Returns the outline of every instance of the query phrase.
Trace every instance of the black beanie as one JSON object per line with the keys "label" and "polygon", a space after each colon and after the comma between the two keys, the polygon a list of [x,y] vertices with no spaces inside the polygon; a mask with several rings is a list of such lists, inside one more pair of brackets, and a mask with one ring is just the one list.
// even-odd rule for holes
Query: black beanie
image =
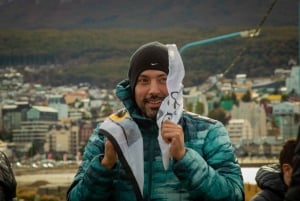
{"label": "black beanie", "polygon": [[130,60],[130,66],[129,70],[128,75],[129,80],[132,93],[134,96],[134,90],[138,76],[144,71],[149,69],[162,71],[168,74],[169,70],[169,64],[168,51],[167,46],[159,42],[155,41],[156,42],[151,42],[143,45],[135,51]]}

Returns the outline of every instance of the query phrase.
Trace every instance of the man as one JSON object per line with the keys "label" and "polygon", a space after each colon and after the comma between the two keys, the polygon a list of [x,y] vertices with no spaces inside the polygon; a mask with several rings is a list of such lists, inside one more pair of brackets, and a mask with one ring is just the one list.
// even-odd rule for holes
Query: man
{"label": "man", "polygon": [[16,200],[16,191],[17,183],[9,160],[4,152],[0,151],[0,201],[11,201]]}
{"label": "man", "polygon": [[[136,200],[153,201],[168,201],[207,200],[240,201],[244,199],[243,181],[240,167],[237,161],[226,129],[220,122],[183,111],[177,124],[170,118],[162,121],[161,125],[156,122],[164,108],[160,108],[166,98],[170,96],[175,99],[174,108],[181,103],[175,92],[169,93],[168,88],[172,88],[169,83],[170,75],[177,72],[173,68],[175,63],[169,59],[174,56],[174,52],[170,51],[167,45],[157,42],[152,42],[139,47],[131,58],[128,78],[119,83],[116,88],[116,94],[124,104],[125,109],[113,115],[97,127],[90,138],[85,150],[82,163],[68,192],[67,197],[69,201],[99,201],[103,200],[116,201],[132,201]],[[159,136],[167,146],[167,152],[162,151],[162,145],[158,141]],[[173,111],[170,116],[178,115],[178,111]],[[139,174],[139,169],[142,169],[142,174]],[[119,131],[123,134],[116,135]],[[142,145],[138,142],[141,138]],[[165,163],[165,158],[170,159]],[[122,145],[122,141],[127,142]]]}
{"label": "man", "polygon": [[285,196],[285,201],[300,201],[300,195],[299,197],[300,187],[300,126],[299,128],[297,140],[297,144],[295,149],[295,153],[293,159],[293,172],[291,180],[291,183]]}
{"label": "man", "polygon": [[289,139],[284,144],[280,153],[279,160],[279,164],[266,165],[261,167],[258,171],[255,179],[256,179],[257,184],[261,191],[254,196],[250,201],[283,201],[287,190],[291,182],[291,178],[293,170],[292,165],[292,161],[296,145],[296,139]]}

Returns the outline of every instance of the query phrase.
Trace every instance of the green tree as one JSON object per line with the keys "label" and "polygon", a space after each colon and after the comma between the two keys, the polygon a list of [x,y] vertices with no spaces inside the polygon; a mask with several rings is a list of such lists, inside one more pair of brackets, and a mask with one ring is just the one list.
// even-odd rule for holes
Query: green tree
{"label": "green tree", "polygon": [[213,119],[217,120],[221,122],[226,126],[231,118],[231,115],[217,103],[214,103],[214,110],[213,108],[210,112],[209,110],[208,118],[209,117]]}
{"label": "green tree", "polygon": [[203,114],[204,110],[204,104],[201,102],[197,102],[195,109],[195,113],[199,114]]}
{"label": "green tree", "polygon": [[32,157],[39,153],[43,153],[44,151],[44,142],[45,144],[44,140],[34,140],[33,139],[32,144],[27,153],[28,158],[29,157]]}
{"label": "green tree", "polygon": [[187,102],[186,107],[185,109],[190,112],[193,112],[193,104],[192,103],[188,103]]}
{"label": "green tree", "polygon": [[251,102],[252,101],[252,97],[251,92],[252,91],[248,90],[246,92],[242,97],[242,101],[245,102]]}

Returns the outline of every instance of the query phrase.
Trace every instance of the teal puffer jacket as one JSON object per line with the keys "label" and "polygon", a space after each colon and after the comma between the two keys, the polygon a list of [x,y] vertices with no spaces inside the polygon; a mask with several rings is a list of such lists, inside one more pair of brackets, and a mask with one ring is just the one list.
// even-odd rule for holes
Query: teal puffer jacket
{"label": "teal puffer jacket", "polygon": [[[184,138],[187,151],[184,157],[178,161],[170,161],[169,170],[164,170],[161,154],[157,138],[158,132],[158,128],[155,121],[140,116],[138,111],[130,97],[130,88],[127,81],[123,81],[117,87],[117,95],[123,102],[125,107],[132,117],[138,124],[143,137],[144,149],[144,185],[143,196],[145,201],[184,201],[193,200],[202,201],[212,201],[216,200],[225,201],[240,201],[244,200],[243,180],[240,167],[234,154],[226,129],[220,122],[190,113],[184,112],[179,123],[182,127],[184,131]],[[119,161],[111,171],[100,165],[100,157],[104,155],[104,149],[105,137],[99,134],[100,123],[91,136],[87,145],[86,145],[82,163],[68,192],[67,196],[69,201],[134,201],[136,200],[134,191],[127,174]]]}

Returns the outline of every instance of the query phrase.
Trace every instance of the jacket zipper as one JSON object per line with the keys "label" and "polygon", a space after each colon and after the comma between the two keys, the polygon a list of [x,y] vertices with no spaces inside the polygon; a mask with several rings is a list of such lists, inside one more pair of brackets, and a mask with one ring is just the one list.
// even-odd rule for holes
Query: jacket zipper
{"label": "jacket zipper", "polygon": [[[149,149],[150,147],[149,158],[150,156],[149,165],[149,171],[148,188],[148,192],[147,201],[149,201],[151,197],[152,185],[152,176],[153,166],[153,162],[152,160],[154,156],[154,142],[155,144],[154,140],[158,140],[154,137],[151,137],[150,144]],[[151,135],[155,136],[154,134],[157,130],[157,126],[153,127],[152,127],[151,131]]]}

